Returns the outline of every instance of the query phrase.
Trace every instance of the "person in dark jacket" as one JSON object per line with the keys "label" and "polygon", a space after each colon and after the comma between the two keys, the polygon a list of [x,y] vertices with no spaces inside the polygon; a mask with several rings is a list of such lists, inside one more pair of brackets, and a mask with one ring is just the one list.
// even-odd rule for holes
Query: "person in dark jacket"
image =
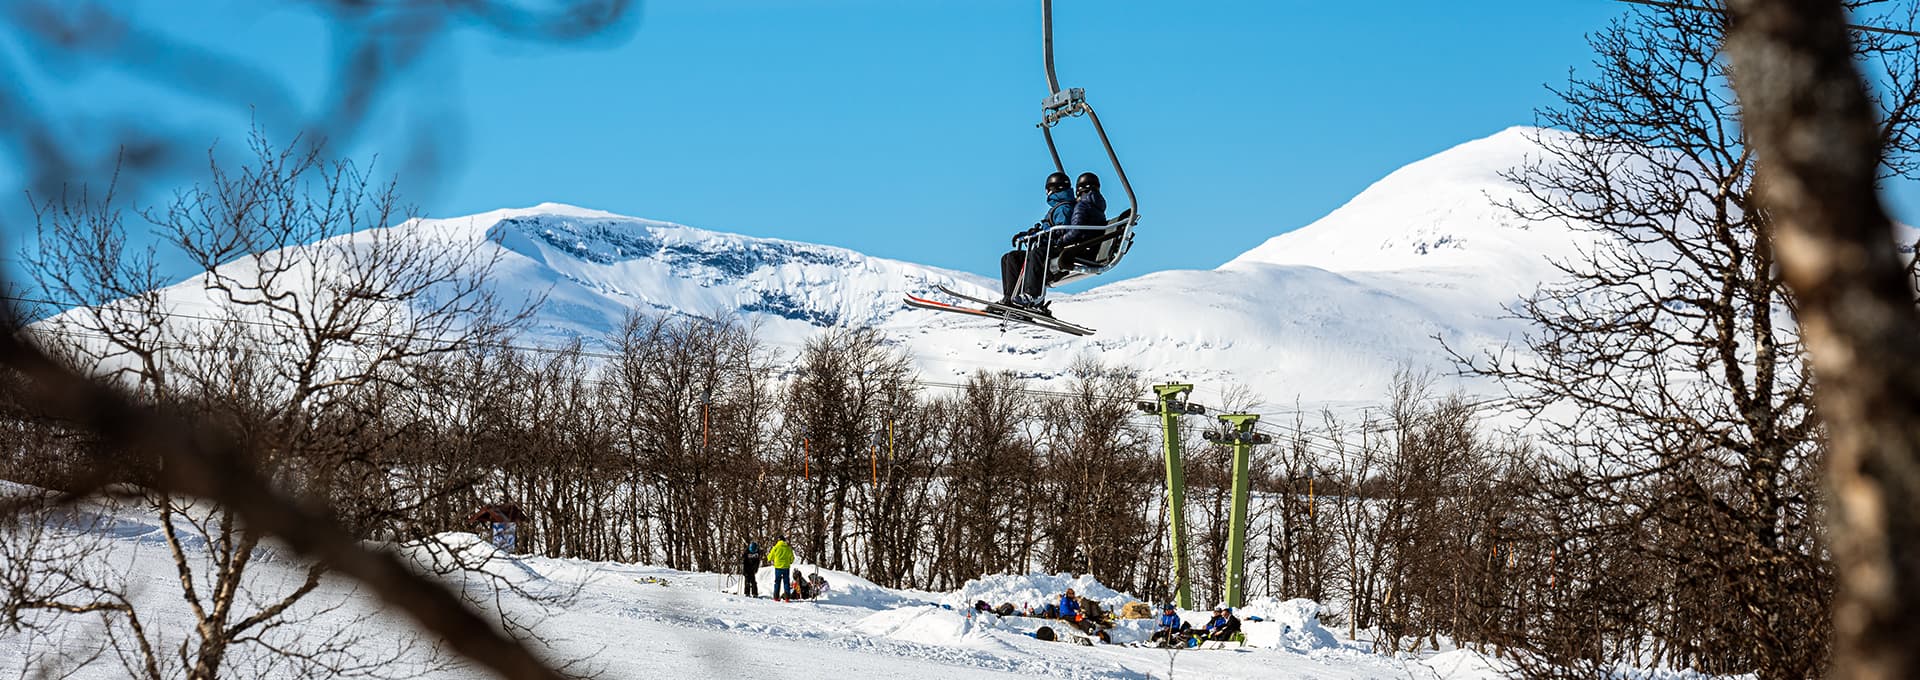
{"label": "person in dark jacket", "polygon": [[1222,603],[1216,610],[1214,617],[1207,625],[1206,632],[1209,640],[1229,640],[1241,631],[1241,621],[1232,612],[1231,608]]}
{"label": "person in dark jacket", "polygon": [[1033,228],[1014,235],[1015,248],[1003,255],[1001,262],[1003,286],[1003,296],[999,302],[1004,305],[1026,306],[1038,301],[1044,288],[1046,259],[1049,248],[1046,239],[1038,239],[1025,248],[1020,247],[1020,239],[1031,237],[1053,226],[1070,224],[1076,200],[1067,175],[1061,172],[1054,172],[1047,177],[1044,187],[1047,194],[1048,212]]}
{"label": "person in dark jacket", "polygon": [[[1105,225],[1109,222],[1106,213],[1106,202],[1100,191],[1099,178],[1094,173],[1086,172],[1078,176],[1075,183],[1076,198],[1068,224],[1075,225]],[[1075,240],[1082,240],[1098,234],[1095,232],[1081,232]]]}
{"label": "person in dark jacket", "polygon": [[750,539],[741,557],[742,561],[741,566],[744,579],[743,594],[750,597],[759,597],[757,585],[757,572],[760,567],[764,553],[761,547],[754,541]]}

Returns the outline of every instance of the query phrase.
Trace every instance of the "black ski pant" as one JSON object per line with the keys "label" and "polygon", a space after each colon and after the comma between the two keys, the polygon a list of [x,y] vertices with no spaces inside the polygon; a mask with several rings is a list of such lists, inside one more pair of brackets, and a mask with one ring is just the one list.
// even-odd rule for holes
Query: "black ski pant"
{"label": "black ski pant", "polygon": [[756,578],[757,572],[760,567],[760,560],[756,558],[743,558],[742,565],[742,571],[744,578],[744,585],[743,594],[752,597],[759,597]]}
{"label": "black ski pant", "polygon": [[1036,244],[1035,248],[1026,250],[1016,249],[1003,255],[1001,262],[1003,285],[1003,297],[1011,300],[1017,292],[1032,298],[1040,297],[1045,277],[1046,265],[1046,244]]}

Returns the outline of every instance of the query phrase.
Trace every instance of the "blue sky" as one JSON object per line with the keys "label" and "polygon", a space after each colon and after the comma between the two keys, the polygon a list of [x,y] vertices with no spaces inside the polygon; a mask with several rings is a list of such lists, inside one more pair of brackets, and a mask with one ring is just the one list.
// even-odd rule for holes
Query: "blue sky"
{"label": "blue sky", "polygon": [[[556,201],[719,230],[845,246],[876,255],[989,274],[1010,233],[1030,225],[1044,209],[1040,183],[1050,164],[1035,122],[1044,87],[1037,0],[648,0],[633,27],[613,39],[555,49],[462,30],[373,111],[375,124],[351,146],[356,156],[403,157],[413,135],[389,121],[422,115],[453,143],[449,170],[433,182],[408,182],[409,198],[431,217]],[[1515,0],[1340,2],[1293,0],[1186,2],[1056,0],[1056,62],[1062,85],[1087,88],[1139,193],[1144,218],[1133,253],[1111,279],[1171,268],[1207,268],[1329,212],[1389,171],[1453,145],[1533,121],[1533,109],[1551,102],[1548,90],[1592,58],[1582,37],[1627,8],[1605,0]],[[311,106],[322,97],[328,35],[307,10],[228,0],[196,4],[142,0],[131,4],[172,35],[254,60],[290,84],[297,106]],[[140,105],[108,76],[47,80],[47,88],[75,108]],[[179,102],[155,107],[154,116],[192,121],[236,144],[248,125],[247,115]],[[1070,169],[1110,173],[1084,120],[1058,129]]]}

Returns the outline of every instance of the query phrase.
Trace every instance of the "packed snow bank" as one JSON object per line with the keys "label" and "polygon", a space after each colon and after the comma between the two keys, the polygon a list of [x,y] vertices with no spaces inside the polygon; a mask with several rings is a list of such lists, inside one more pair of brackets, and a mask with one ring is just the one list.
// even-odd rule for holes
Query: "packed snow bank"
{"label": "packed snow bank", "polygon": [[[1441,677],[1451,680],[1505,680],[1520,676],[1520,666],[1511,660],[1492,657],[1467,649],[1461,648],[1433,655],[1419,661]],[[1581,674],[1612,680],[1719,680],[1726,677],[1735,680],[1751,680],[1752,675],[1716,676],[1696,671],[1664,668],[1635,668],[1623,665],[1607,669],[1591,669]]]}
{"label": "packed snow bank", "polygon": [[[1271,596],[1254,600],[1234,613],[1242,619],[1242,629],[1250,646],[1266,648],[1280,648],[1300,652],[1341,647],[1337,638],[1322,626],[1317,617],[1321,605],[1313,600],[1300,598],[1281,601]],[[1250,621],[1256,616],[1262,621]]]}
{"label": "packed snow bank", "polygon": [[477,574],[484,573],[518,587],[534,587],[549,580],[543,575],[512,555],[498,549],[484,537],[468,532],[443,532],[429,537],[396,546],[399,553],[430,573],[444,574],[461,573]]}
{"label": "packed snow bank", "polygon": [[[868,580],[847,572],[819,568],[814,565],[797,562],[791,568],[789,579],[797,575],[803,578],[817,573],[828,582],[827,592],[816,601],[841,605],[874,609],[882,609],[896,606],[909,601],[897,592],[882,587]],[[774,568],[762,567],[756,574],[757,586],[761,597],[773,597]]]}
{"label": "packed snow bank", "polygon": [[1431,668],[1442,677],[1448,678],[1473,679],[1498,679],[1512,677],[1517,673],[1517,667],[1511,662],[1501,659],[1491,658],[1468,649],[1456,649],[1420,660],[1421,663]]}
{"label": "packed snow bank", "polygon": [[1116,612],[1127,603],[1138,599],[1109,588],[1090,575],[1073,576],[1068,574],[1035,574],[1023,575],[1000,574],[987,576],[969,581],[959,589],[947,595],[942,602],[964,611],[978,601],[986,601],[992,608],[1008,602],[1020,609],[1032,608],[1036,610],[1049,603],[1057,603],[1065,590],[1072,587],[1078,597],[1094,599],[1104,608]]}
{"label": "packed snow bank", "polygon": [[963,611],[950,610],[935,606],[919,606],[881,611],[854,623],[852,628],[864,634],[904,641],[937,645],[971,647],[1000,646],[987,631],[997,617],[971,617]]}

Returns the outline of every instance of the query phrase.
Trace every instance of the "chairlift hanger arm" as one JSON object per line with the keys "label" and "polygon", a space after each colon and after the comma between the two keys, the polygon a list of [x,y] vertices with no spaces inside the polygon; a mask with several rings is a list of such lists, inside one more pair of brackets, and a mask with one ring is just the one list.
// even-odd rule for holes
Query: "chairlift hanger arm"
{"label": "chairlift hanger arm", "polygon": [[1058,93],[1060,90],[1054,68],[1052,30],[1051,11],[1052,0],[1042,0],[1043,12],[1043,44],[1045,64],[1045,70],[1050,94]]}
{"label": "chairlift hanger arm", "polygon": [[1136,195],[1125,172],[1095,111],[1086,101],[1084,88],[1072,88],[1063,92],[1059,86],[1054,64],[1051,10],[1053,0],[1042,0],[1043,18],[1043,44],[1044,62],[1050,95],[1043,101],[1043,119],[1040,125],[1056,170],[1066,173],[1050,128],[1066,117],[1087,115],[1097,134],[1127,197],[1129,209],[1136,219],[1139,214]]}

